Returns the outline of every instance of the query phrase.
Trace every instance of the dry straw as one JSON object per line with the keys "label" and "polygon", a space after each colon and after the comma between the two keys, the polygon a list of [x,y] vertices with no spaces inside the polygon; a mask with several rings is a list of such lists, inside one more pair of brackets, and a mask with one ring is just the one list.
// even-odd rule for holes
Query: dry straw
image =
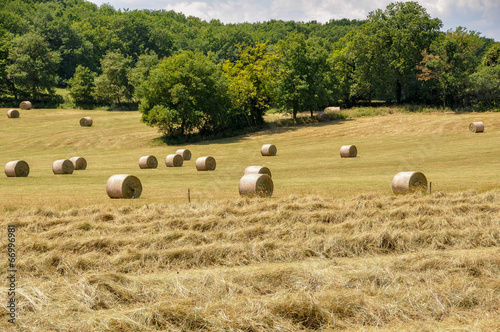
{"label": "dry straw", "polygon": [[22,101],[20,104],[19,108],[21,108],[23,110],[30,110],[32,107],[32,103],[29,101]]}
{"label": "dry straw", "polygon": [[320,122],[326,122],[330,120],[330,116],[327,113],[323,112],[318,112],[316,116],[317,121]]}
{"label": "dry straw", "polygon": [[84,117],[80,119],[80,126],[85,127],[89,127],[93,125],[93,121],[92,118],[88,117]]}
{"label": "dry straw", "polygon": [[272,177],[270,169],[264,166],[248,166],[244,171],[244,175],[249,174],[266,174]]}
{"label": "dry straw", "polygon": [[175,154],[170,154],[169,156],[168,154],[165,160],[165,163],[167,167],[181,167],[183,164],[183,159],[181,155]]}
{"label": "dry straw", "polygon": [[275,145],[271,144],[266,144],[262,146],[261,151],[262,156],[275,156],[277,153],[277,149]]}
{"label": "dry straw", "polygon": [[118,174],[116,175],[112,175],[108,180],[106,185],[106,189],[107,193],[110,198],[124,198],[126,199],[139,198],[142,192],[142,185],[140,181],[136,176],[125,174]]}
{"label": "dry straw", "polygon": [[73,157],[69,159],[73,164],[74,168],[74,170],[85,170],[87,166],[87,160],[82,157]]}
{"label": "dry straw", "polygon": [[211,171],[215,170],[216,166],[216,162],[214,158],[210,156],[204,156],[206,157],[201,157],[196,160],[196,169],[199,171]]}
{"label": "dry straw", "polygon": [[340,148],[340,156],[343,158],[352,158],[357,156],[357,149],[355,145],[345,145]]}
{"label": "dry straw", "polygon": [[473,133],[480,133],[484,132],[484,126],[483,122],[471,122],[469,126],[469,130]]}
{"label": "dry straw", "polygon": [[20,115],[19,111],[18,111],[14,109],[9,109],[11,110],[8,110],[7,114],[8,118],[19,118],[20,116]]}
{"label": "dry straw", "polygon": [[419,191],[425,191],[427,188],[427,180],[424,174],[420,172],[400,172],[393,177],[392,184],[392,189],[395,194],[401,194],[414,192]]}
{"label": "dry straw", "polygon": [[272,178],[266,174],[246,174],[240,179],[239,186],[239,192],[241,196],[250,196],[267,197],[271,197],[273,192],[274,187]]}
{"label": "dry straw", "polygon": [[53,164],[52,169],[54,174],[72,174],[74,170],[74,167],[73,162],[68,159],[63,159],[59,160],[56,160]]}
{"label": "dry straw", "polygon": [[5,173],[7,177],[27,177],[30,171],[28,163],[22,160],[18,160],[16,161],[12,161],[7,163],[5,167]]}
{"label": "dry straw", "polygon": [[148,169],[157,168],[158,164],[157,158],[155,156],[151,155],[147,156],[142,156],[139,160],[139,167],[142,169]]}
{"label": "dry straw", "polygon": [[192,155],[190,151],[191,150],[185,149],[178,149],[176,152],[176,154],[178,154],[182,156],[183,158],[183,160],[191,160]]}

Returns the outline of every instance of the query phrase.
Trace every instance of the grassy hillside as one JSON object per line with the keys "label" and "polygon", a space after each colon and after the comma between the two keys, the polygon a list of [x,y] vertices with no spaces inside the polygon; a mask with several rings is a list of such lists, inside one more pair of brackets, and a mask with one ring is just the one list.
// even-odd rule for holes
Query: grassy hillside
{"label": "grassy hillside", "polygon": [[[18,206],[41,206],[55,202],[63,207],[84,206],[106,202],[115,205],[131,204],[140,205],[151,202],[187,202],[187,190],[191,189],[193,201],[200,202],[215,199],[238,199],[238,183],[244,169],[250,165],[268,166],[273,174],[276,200],[291,195],[318,194],[335,197],[350,196],[368,192],[387,195],[391,193],[390,185],[393,177],[398,171],[415,170],[423,172],[433,184],[435,190],[448,192],[471,189],[485,191],[499,186],[498,167],[500,163],[500,113],[461,114],[398,114],[342,120],[304,127],[278,128],[252,135],[185,146],[193,152],[193,160],[185,162],[183,168],[166,168],[164,162],[166,155],[175,152],[178,146],[155,145],[153,140],[159,136],[156,130],[140,123],[138,112],[81,111],[77,110],[24,110],[19,119],[0,118],[0,164],[5,165],[8,161],[22,159],[29,163],[31,170],[29,178],[14,178],[0,177],[0,204]],[[120,173],[134,174],[141,179],[144,189],[142,197],[137,202],[109,201],[105,191],[106,180],[112,175]],[[88,169],[64,176],[55,176],[51,170],[53,160],[81,156],[88,160]],[[212,155],[217,160],[217,169],[213,172],[197,172],[194,165],[196,157]],[[150,154],[156,155],[161,165],[157,170],[141,170],[138,166],[139,157]],[[359,157],[352,159],[340,159],[339,148],[346,144],[356,144]],[[278,149],[277,157],[262,157],[259,148],[266,143],[274,143]],[[486,128],[485,133],[473,134],[468,131],[468,124],[473,121],[484,121]],[[94,127],[79,127],[79,118],[90,115],[94,120]]]}
{"label": "grassy hillside", "polygon": [[[155,144],[156,131],[140,123],[137,112],[61,110],[23,110],[19,119],[0,118],[0,164],[22,158],[31,165],[29,178],[0,178],[0,246],[2,271],[7,270],[7,225],[16,225],[17,325],[11,326],[5,305],[0,311],[0,330],[39,331],[327,331],[331,330],[366,331],[431,331],[435,330],[496,331],[500,320],[500,200],[498,169],[500,162],[500,113],[462,114],[389,114],[382,116],[355,118],[307,126],[279,127],[244,137],[187,145],[194,157],[180,168],[165,168],[163,159],[180,147]],[[238,181],[247,165],[267,165],[272,171],[276,191],[271,199],[245,199],[238,196]],[[433,194],[392,195],[390,186],[393,175],[402,170],[421,170],[433,184]],[[109,175],[128,172],[141,178],[144,194],[137,200],[110,200],[104,190]],[[87,170],[68,175],[52,175],[51,166],[56,159],[83,156],[89,161]],[[210,154],[218,160],[215,172],[197,172],[194,166],[196,157]],[[157,170],[142,170],[137,166],[140,155],[155,154],[161,163]],[[346,143],[358,146],[358,158],[341,160],[338,149]],[[273,142],[279,148],[277,157],[261,157],[260,145]],[[467,129],[471,121],[484,121],[486,133],[472,134]],[[8,303],[8,281],[5,277],[0,292],[0,302]],[[96,124],[89,128],[79,127],[79,118],[90,115]],[[187,203],[187,188],[191,189],[192,203]],[[278,115],[271,115],[268,120],[277,121]]]}

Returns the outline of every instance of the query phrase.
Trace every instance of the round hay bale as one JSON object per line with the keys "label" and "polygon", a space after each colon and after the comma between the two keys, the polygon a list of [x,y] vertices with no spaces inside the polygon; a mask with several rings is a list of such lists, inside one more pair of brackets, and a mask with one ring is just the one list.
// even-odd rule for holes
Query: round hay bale
{"label": "round hay bale", "polygon": [[183,164],[183,159],[181,155],[175,154],[171,154],[166,157],[165,163],[167,167],[181,167]]}
{"label": "round hay bale", "polygon": [[73,162],[68,159],[63,159],[59,160],[56,160],[53,164],[52,169],[54,174],[72,174],[74,170],[74,167]]}
{"label": "round hay bale", "polygon": [[8,110],[7,114],[8,118],[19,118],[20,116],[20,115],[19,111],[18,111],[14,109],[9,109],[11,110]]}
{"label": "round hay bale", "polygon": [[142,192],[142,185],[140,181],[136,176],[125,174],[119,174],[113,175],[108,179],[106,186],[106,192],[110,198],[123,198],[128,199],[139,198]]}
{"label": "round hay bale", "polygon": [[271,197],[273,192],[274,187],[272,178],[266,174],[246,174],[240,179],[239,186],[239,192],[241,196],[250,196],[267,197]]}
{"label": "round hay bale", "polygon": [[142,156],[139,160],[139,167],[142,169],[148,169],[157,168],[158,164],[157,158],[155,156],[151,155],[147,156]]}
{"label": "round hay bale", "polygon": [[395,194],[400,194],[409,193],[422,190],[423,191],[427,189],[427,180],[424,174],[420,172],[400,172],[393,177],[392,184],[392,189]]}
{"label": "round hay bale", "polygon": [[214,158],[210,156],[204,156],[206,157],[201,157],[196,160],[196,169],[199,171],[211,171],[215,170],[216,166],[216,162]]}
{"label": "round hay bale", "polygon": [[340,112],[340,107],[336,106],[338,107],[331,106],[330,107],[326,107],[324,110],[325,113],[331,113]]}
{"label": "round hay bale", "polygon": [[12,161],[7,163],[5,167],[5,173],[7,177],[27,177],[30,171],[28,163],[22,160],[18,160],[16,161]]}
{"label": "round hay bale", "polygon": [[244,174],[244,175],[249,174],[266,174],[272,177],[270,169],[266,167],[262,166],[249,166],[245,169]]}
{"label": "round hay bale", "polygon": [[22,101],[20,104],[19,108],[21,108],[23,110],[30,110],[32,107],[32,103],[29,101]]}
{"label": "round hay bale", "polygon": [[80,126],[85,127],[89,127],[93,125],[93,121],[92,118],[88,117],[84,117],[80,119]]}
{"label": "round hay bale", "polygon": [[316,116],[317,121],[320,122],[326,122],[330,120],[330,116],[327,113],[323,112],[318,112]]}
{"label": "round hay bale", "polygon": [[355,145],[345,145],[340,148],[340,156],[343,158],[352,158],[357,156],[357,149]]}
{"label": "round hay bale", "polygon": [[484,126],[483,122],[471,122],[469,126],[469,130],[473,133],[480,133],[484,132]]}
{"label": "round hay bale", "polygon": [[74,168],[74,170],[85,170],[87,166],[87,161],[82,157],[73,157],[69,159],[73,164]]}
{"label": "round hay bale", "polygon": [[178,149],[176,152],[176,154],[178,154],[182,156],[183,158],[183,160],[191,160],[192,155],[191,154],[190,150],[186,149]]}
{"label": "round hay bale", "polygon": [[266,144],[262,146],[261,151],[262,156],[275,156],[277,153],[277,149],[275,145],[271,144]]}

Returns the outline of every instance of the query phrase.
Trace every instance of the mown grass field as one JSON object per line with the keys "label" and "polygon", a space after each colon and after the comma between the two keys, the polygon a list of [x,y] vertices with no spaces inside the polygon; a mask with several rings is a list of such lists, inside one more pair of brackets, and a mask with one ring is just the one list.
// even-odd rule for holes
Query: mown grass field
{"label": "mown grass field", "polygon": [[[320,124],[286,127],[271,125],[270,129],[250,135],[183,146],[167,146],[156,143],[157,131],[140,123],[138,112],[36,110],[22,111],[19,119],[0,118],[0,164],[23,158],[32,168],[28,178],[0,178],[0,243],[2,271],[7,267],[7,225],[16,224],[17,268],[17,323],[10,325],[6,308],[0,314],[0,328],[24,331],[188,331],[195,330],[218,331],[379,330],[431,331],[435,330],[494,331],[500,327],[500,145],[500,113],[424,113],[410,114],[397,112],[380,116],[352,118]],[[245,199],[238,196],[238,183],[246,165],[264,165],[272,170],[275,190],[271,199]],[[110,200],[105,191],[106,180],[113,174],[135,174],[143,184],[143,195],[137,200]],[[392,195],[390,184],[397,171],[422,171],[432,183],[433,194]],[[87,170],[56,176],[51,171],[53,160],[81,156],[88,160]],[[180,168],[165,168],[164,157],[182,147],[190,148],[194,157]],[[197,156],[212,155],[218,163],[215,172],[197,172],[194,165]],[[139,156],[155,154],[160,162],[157,170],[140,170],[138,164]],[[338,149],[347,143],[358,146],[358,158],[341,160]],[[259,148],[266,143],[274,143],[278,149],[277,157],[261,157]],[[486,130],[480,135],[467,131],[471,121],[484,121]],[[87,129],[79,126],[80,117],[92,116],[95,125]],[[0,301],[7,304],[7,279],[0,291]],[[270,115],[268,121],[277,121],[279,115]],[[187,189],[191,190],[191,203],[187,203]]]}

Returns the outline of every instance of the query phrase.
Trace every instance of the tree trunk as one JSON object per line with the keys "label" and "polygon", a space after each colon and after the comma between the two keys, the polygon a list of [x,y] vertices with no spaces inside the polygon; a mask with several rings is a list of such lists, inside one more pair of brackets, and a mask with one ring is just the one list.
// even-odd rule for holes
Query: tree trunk
{"label": "tree trunk", "polygon": [[397,80],[396,83],[396,98],[397,104],[401,104],[402,92],[402,86],[399,80]]}

